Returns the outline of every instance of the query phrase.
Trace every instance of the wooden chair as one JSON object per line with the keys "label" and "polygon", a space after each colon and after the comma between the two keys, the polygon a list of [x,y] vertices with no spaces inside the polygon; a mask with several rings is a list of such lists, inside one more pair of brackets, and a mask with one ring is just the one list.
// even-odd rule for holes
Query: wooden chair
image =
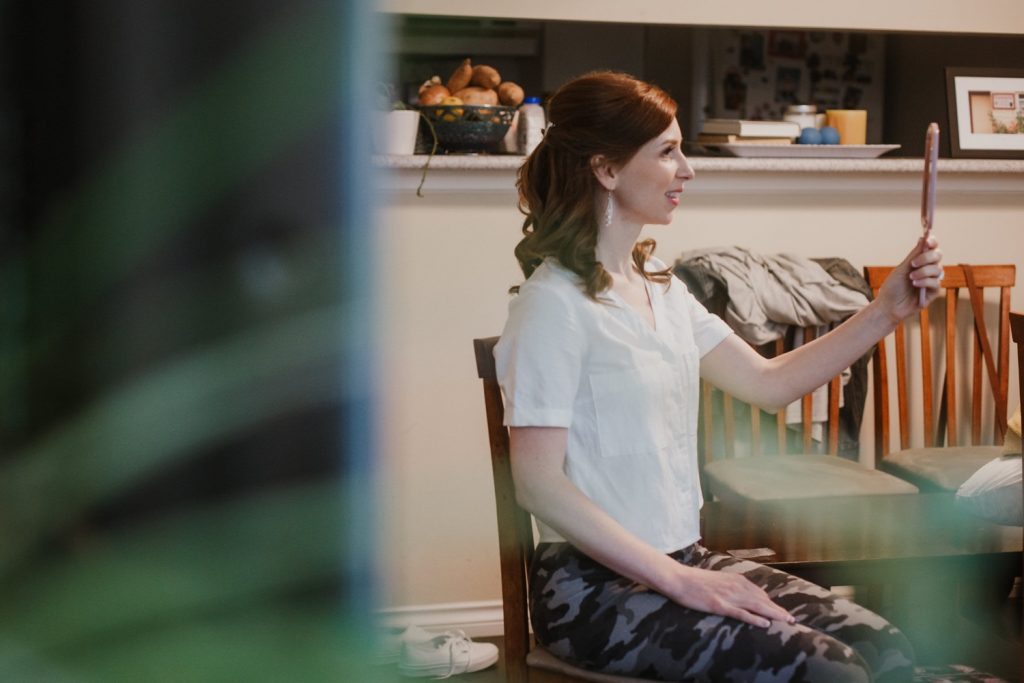
{"label": "wooden chair", "polygon": [[[1022,404],[1024,404],[1024,313],[1009,312],[1009,322],[1013,341],[1015,342],[1017,351],[1018,367],[1019,396]],[[1021,649],[1020,672],[1023,681],[1024,679],[1024,646]],[[1024,600],[1022,600],[1022,624],[1024,624]],[[1024,638],[1024,632],[1021,637]]]}
{"label": "wooden chair", "polygon": [[[795,431],[787,424],[784,409],[770,415],[740,401],[702,380],[700,439],[700,466],[705,494],[724,501],[759,501],[858,495],[917,494],[917,488],[902,480],[838,456],[840,396],[842,391],[840,375],[827,384],[827,414],[821,425],[821,441],[814,439],[814,393],[802,397],[799,436],[793,439]],[[803,343],[809,342],[817,335],[814,326],[795,331],[801,334]],[[785,352],[784,340],[778,340],[770,352],[775,355]]]}
{"label": "wooden chair", "polygon": [[[877,344],[873,358],[876,467],[907,480],[926,491],[954,491],[982,465],[1000,455],[1000,445],[1005,432],[1007,416],[1009,307],[1010,291],[1015,282],[1015,265],[947,265],[942,285],[945,292],[936,305],[944,306],[944,368],[937,398],[933,372],[937,359],[933,353],[930,310],[919,312],[920,342],[917,352],[907,346],[905,324],[898,326],[894,334],[896,369],[897,420],[899,451],[890,452],[891,416],[889,372],[885,338]],[[911,447],[908,388],[908,373],[913,355],[921,375],[922,389],[923,446]],[[984,292],[992,287],[998,290],[998,346],[994,351],[990,343],[984,317]],[[971,392],[961,392],[957,379],[958,356],[965,345],[971,345]],[[993,441],[982,444],[982,414],[986,393],[992,397],[994,420]],[[973,325],[959,329],[957,323],[958,293],[967,288],[973,316]],[[875,295],[893,267],[868,267],[863,270]],[[962,406],[970,406],[970,444],[961,445],[960,417]],[[983,390],[984,379],[988,379],[989,393]]]}
{"label": "wooden chair", "polygon": [[504,619],[504,652],[507,680],[511,683],[559,683],[573,681],[593,681],[603,683],[627,683],[639,680],[584,671],[559,660],[541,646],[533,646],[528,630],[528,594],[527,577],[535,546],[531,517],[516,501],[509,460],[509,434],[505,426],[502,396],[497,380],[493,352],[498,337],[473,340],[478,373],[483,385],[497,512]]}

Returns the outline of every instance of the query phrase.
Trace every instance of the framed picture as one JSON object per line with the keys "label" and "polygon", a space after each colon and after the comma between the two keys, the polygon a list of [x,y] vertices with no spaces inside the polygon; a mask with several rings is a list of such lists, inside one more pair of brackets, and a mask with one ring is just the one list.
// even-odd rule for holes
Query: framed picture
{"label": "framed picture", "polygon": [[997,158],[1024,158],[1024,69],[983,69],[949,66],[946,70],[947,96],[950,124],[949,129],[952,157]]}

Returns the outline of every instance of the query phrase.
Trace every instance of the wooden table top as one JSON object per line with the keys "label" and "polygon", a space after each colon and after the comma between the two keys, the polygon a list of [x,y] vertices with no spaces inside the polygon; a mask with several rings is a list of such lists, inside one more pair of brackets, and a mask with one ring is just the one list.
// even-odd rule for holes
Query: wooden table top
{"label": "wooden table top", "polygon": [[703,543],[708,548],[721,551],[767,547],[774,551],[774,556],[754,559],[796,573],[803,569],[825,568],[839,564],[866,566],[870,564],[989,558],[1019,562],[1024,538],[1023,528],[998,525],[975,516],[955,506],[953,493],[923,493],[919,494],[796,500],[743,504],[716,502],[706,503],[702,512]]}

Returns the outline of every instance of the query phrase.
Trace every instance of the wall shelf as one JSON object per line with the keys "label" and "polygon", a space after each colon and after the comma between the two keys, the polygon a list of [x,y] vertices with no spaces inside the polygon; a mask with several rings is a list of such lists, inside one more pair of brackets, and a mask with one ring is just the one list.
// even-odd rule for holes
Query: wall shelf
{"label": "wall shelf", "polygon": [[[900,194],[920,192],[922,160],[908,158],[878,159],[753,159],[710,157],[688,157],[698,179],[686,191],[705,194],[754,194],[777,193],[785,194],[827,191],[836,194]],[[423,192],[506,192],[515,195],[515,173],[525,157],[510,155],[434,156],[427,172]],[[1024,160],[939,159],[939,194],[1024,195]],[[414,191],[419,184],[427,155],[379,156],[374,158],[375,167],[383,172],[380,185],[383,190],[399,192]]]}

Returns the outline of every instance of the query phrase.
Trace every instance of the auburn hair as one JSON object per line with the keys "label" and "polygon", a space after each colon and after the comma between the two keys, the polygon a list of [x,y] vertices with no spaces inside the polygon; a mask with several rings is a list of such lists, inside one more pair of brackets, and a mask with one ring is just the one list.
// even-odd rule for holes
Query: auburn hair
{"label": "auburn hair", "polygon": [[[549,256],[581,278],[586,295],[593,299],[612,286],[612,279],[595,256],[598,232],[597,195],[604,192],[592,169],[592,158],[599,155],[616,167],[626,164],[643,145],[663,132],[676,116],[677,104],[664,90],[623,73],[608,71],[594,71],[569,81],[558,89],[548,102],[549,125],[540,143],[519,168],[517,178],[520,211],[526,216],[522,229],[524,236],[515,249],[515,255],[526,279]],[[670,269],[647,273],[645,265],[655,247],[655,240],[647,239],[633,246],[633,261],[643,278],[667,284],[671,278]]]}

